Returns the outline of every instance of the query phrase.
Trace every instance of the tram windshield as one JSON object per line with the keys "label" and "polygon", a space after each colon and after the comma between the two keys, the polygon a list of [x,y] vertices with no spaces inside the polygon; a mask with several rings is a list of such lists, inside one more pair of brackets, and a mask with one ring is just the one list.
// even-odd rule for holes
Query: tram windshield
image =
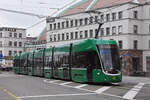
{"label": "tram windshield", "polygon": [[113,74],[117,73],[118,70],[120,70],[120,64],[119,51],[117,45],[100,45],[98,46],[99,50],[100,56],[101,57],[104,70],[108,72],[109,73]]}

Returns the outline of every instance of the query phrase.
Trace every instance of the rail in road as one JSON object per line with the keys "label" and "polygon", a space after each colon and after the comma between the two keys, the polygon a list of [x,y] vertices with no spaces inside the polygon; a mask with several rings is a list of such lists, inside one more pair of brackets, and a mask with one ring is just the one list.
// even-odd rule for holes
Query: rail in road
{"label": "rail in road", "polygon": [[[46,79],[42,81],[45,83],[50,84],[54,84],[63,86],[71,88],[74,88],[87,91],[87,92],[91,92],[97,94],[102,94],[108,96],[116,97],[127,100],[135,100],[135,98],[138,99],[137,97],[140,97],[144,93],[148,95],[150,94],[150,87],[150,83],[141,83],[124,85],[118,84],[108,84],[108,86],[97,85],[87,84],[83,84],[72,82],[66,82],[62,80],[54,80],[50,79]],[[150,100],[145,98],[144,100]],[[141,99],[139,98],[139,100],[142,100],[143,98]],[[84,95],[88,95],[90,94],[86,94]],[[145,88],[149,88],[149,89],[147,89]],[[138,96],[139,93],[140,96]],[[120,93],[119,91],[120,89]],[[83,95],[82,93],[81,95]],[[150,99],[150,96],[149,97]]]}
{"label": "rail in road", "polygon": [[[150,83],[139,82],[137,83],[128,83],[124,82],[117,84],[85,84],[77,83],[70,81],[59,80],[53,79],[47,79],[36,77],[20,75],[6,73],[0,75],[0,100],[46,100],[52,100],[50,99],[59,100],[73,100],[82,99],[91,100],[91,99],[98,100],[129,100],[149,100],[150,96]],[[5,99],[3,98],[4,96],[5,98]]]}

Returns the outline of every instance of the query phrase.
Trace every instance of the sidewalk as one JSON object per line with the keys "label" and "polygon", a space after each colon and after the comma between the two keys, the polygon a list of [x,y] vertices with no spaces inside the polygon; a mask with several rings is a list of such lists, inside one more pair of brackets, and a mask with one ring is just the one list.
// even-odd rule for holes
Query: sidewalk
{"label": "sidewalk", "polygon": [[143,83],[150,84],[150,76],[149,78],[147,77],[143,77],[129,76],[123,76],[123,77],[122,81],[125,82],[129,83],[127,82],[134,83],[139,83],[139,82]]}

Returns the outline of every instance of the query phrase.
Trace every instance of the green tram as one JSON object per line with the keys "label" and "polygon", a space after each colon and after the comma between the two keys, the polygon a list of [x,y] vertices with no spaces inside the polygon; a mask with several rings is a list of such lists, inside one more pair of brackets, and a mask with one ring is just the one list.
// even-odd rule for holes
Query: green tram
{"label": "green tram", "polygon": [[54,78],[66,80],[71,80],[77,82],[90,82],[94,83],[107,82],[114,83],[123,81],[122,80],[122,75],[121,71],[120,62],[119,49],[118,49],[116,41],[112,40],[89,39],[88,39],[80,42],[78,42],[71,44],[55,47],[40,50],[32,52],[25,53],[19,56],[16,55],[14,58],[14,72],[18,74],[23,74],[37,76],[49,78]]}

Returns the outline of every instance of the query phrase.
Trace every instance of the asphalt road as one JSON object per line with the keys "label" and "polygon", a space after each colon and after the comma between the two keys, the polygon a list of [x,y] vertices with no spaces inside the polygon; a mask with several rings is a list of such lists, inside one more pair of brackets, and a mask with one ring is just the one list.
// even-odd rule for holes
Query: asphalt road
{"label": "asphalt road", "polygon": [[124,79],[122,83],[118,84],[84,84],[67,81],[52,79],[48,79],[37,77],[22,75],[18,75],[11,73],[4,73],[0,74],[0,100],[135,100],[133,99],[142,100],[150,100],[150,78],[130,77],[125,77],[122,79]]}

